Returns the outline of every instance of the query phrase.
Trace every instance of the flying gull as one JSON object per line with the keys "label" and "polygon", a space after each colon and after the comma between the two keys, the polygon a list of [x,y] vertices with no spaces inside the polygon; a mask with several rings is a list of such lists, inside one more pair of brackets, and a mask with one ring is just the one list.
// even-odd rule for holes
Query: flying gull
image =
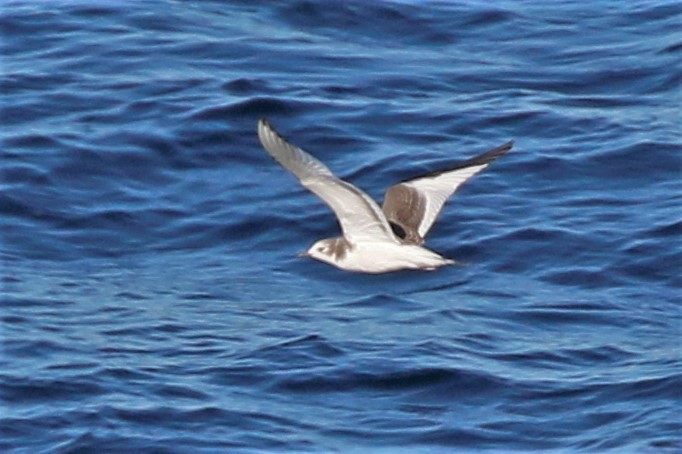
{"label": "flying gull", "polygon": [[316,241],[303,255],[329,264],[344,270],[365,273],[382,273],[406,269],[431,270],[456,263],[422,246],[425,238],[448,198],[465,182],[512,148],[513,142],[509,142],[448,169],[432,173],[402,182],[389,188],[381,207],[363,191],[351,184],[335,176],[327,166],[313,156],[285,140],[264,118],[258,122],[258,136],[264,148],[275,160],[299,179],[301,184],[320,198],[334,211],[344,236]]}

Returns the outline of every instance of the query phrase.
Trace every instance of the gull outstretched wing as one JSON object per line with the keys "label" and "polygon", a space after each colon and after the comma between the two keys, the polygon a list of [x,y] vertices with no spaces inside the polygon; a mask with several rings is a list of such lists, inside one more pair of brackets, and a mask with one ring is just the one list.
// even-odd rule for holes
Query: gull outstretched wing
{"label": "gull outstretched wing", "polygon": [[389,222],[395,226],[403,240],[411,243],[422,244],[424,239],[449,197],[465,182],[511,149],[513,145],[511,141],[466,161],[454,167],[408,180],[393,186],[387,190],[382,207],[384,213]]}
{"label": "gull outstretched wing", "polygon": [[360,241],[385,241],[398,242],[378,204],[365,193],[356,187],[336,177],[326,165],[308,153],[285,140],[264,118],[258,121],[258,136],[264,148],[275,160],[299,179],[302,185],[320,198],[334,211],[346,239],[352,243]]}

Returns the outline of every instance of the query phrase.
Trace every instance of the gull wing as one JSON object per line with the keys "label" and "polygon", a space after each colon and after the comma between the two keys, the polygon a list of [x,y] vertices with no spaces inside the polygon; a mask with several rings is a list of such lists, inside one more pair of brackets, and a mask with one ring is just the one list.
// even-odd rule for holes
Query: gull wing
{"label": "gull wing", "polygon": [[377,203],[365,193],[356,187],[336,177],[326,165],[300,148],[289,143],[264,119],[260,119],[258,125],[258,136],[264,148],[278,163],[297,177],[303,186],[319,197],[334,211],[346,239],[353,243],[360,241],[398,241],[391,229],[383,213]]}
{"label": "gull wing", "polygon": [[404,237],[405,241],[418,244],[422,244],[426,235],[435,221],[448,198],[465,182],[511,149],[513,145],[511,141],[505,144],[466,161],[450,169],[429,174],[397,184],[388,189],[385,196],[382,208],[388,220],[396,229],[399,236]]}

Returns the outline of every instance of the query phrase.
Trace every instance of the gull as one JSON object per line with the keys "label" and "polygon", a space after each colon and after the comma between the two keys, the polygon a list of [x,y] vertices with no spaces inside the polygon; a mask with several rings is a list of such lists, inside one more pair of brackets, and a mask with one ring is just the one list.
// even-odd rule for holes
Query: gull
{"label": "gull", "polygon": [[450,168],[404,181],[391,187],[387,191],[381,208],[370,196],[355,186],[335,176],[325,164],[300,148],[290,143],[279,134],[265,118],[258,121],[258,136],[265,150],[283,167],[297,177],[302,185],[321,199],[332,209],[338,219],[343,235],[339,237],[318,240],[302,256],[309,257],[347,271],[377,274],[407,269],[422,270],[433,270],[456,262],[422,246],[425,238],[448,198],[465,182],[511,149],[513,145],[511,141]]}

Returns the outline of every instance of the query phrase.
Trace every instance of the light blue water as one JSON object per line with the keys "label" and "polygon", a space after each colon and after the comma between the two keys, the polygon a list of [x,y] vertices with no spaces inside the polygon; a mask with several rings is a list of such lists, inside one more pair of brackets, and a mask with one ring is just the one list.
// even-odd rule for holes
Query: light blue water
{"label": "light blue water", "polygon": [[[0,210],[2,214],[2,277],[0,381],[0,448],[5,452],[413,451],[434,450],[676,451],[682,448],[680,416],[681,363],[682,161],[680,138],[682,7],[678,2],[337,2],[149,2],[7,1],[1,5],[2,91]],[[468,265],[431,273],[403,272],[380,276],[350,274],[295,256],[317,239],[337,235],[338,226],[328,209],[267,156],[256,139],[256,120],[264,115],[294,142],[322,159],[336,172],[380,200],[386,187],[403,179],[452,164],[514,138],[515,149],[459,190],[430,233],[428,247]]]}

